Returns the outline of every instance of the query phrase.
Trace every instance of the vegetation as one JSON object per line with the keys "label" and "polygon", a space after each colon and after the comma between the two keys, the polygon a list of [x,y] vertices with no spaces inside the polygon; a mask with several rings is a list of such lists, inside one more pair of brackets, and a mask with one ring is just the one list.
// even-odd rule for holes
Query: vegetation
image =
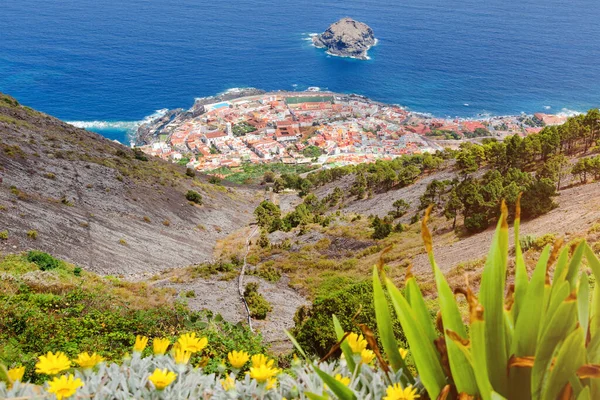
{"label": "vegetation", "polygon": [[237,168],[222,167],[208,172],[210,174],[216,174],[224,176],[224,179],[228,181],[240,184],[245,183],[259,183],[266,172],[272,172],[279,175],[288,174],[300,174],[308,172],[315,168],[311,166],[291,164],[275,163],[260,164],[244,163],[241,167]]}
{"label": "vegetation", "polygon": [[251,125],[246,122],[243,122],[235,124],[232,127],[232,132],[235,137],[239,137],[244,136],[249,133],[255,132],[258,129]]}
{"label": "vegetation", "polygon": [[203,200],[201,195],[197,192],[189,189],[185,196],[187,200],[191,202],[199,205],[203,204]]}
{"label": "vegetation", "polygon": [[[129,283],[110,277],[102,278],[56,259],[45,253],[31,251],[26,255],[13,255],[0,257],[0,272],[3,276],[0,287],[0,362],[10,367],[20,364],[26,367],[26,378],[38,382],[45,377],[33,375],[36,357],[49,351],[63,351],[71,358],[84,351],[97,353],[109,361],[117,361],[130,351],[137,334],[173,338],[181,333],[194,331],[209,338],[209,344],[204,354],[212,356],[206,360],[206,371],[216,371],[221,358],[234,348],[255,353],[265,351],[260,337],[251,335],[245,328],[224,322],[220,316],[215,316],[208,312],[192,312],[180,304],[171,304],[169,292],[150,288],[144,283]],[[204,355],[192,356],[194,365],[202,360]]]}
{"label": "vegetation", "polygon": [[[331,317],[334,313],[338,317],[343,330],[347,332],[353,331],[360,333],[358,324],[364,324],[370,327],[376,327],[376,318],[373,303],[373,289],[371,281],[364,281],[347,286],[343,289],[316,298],[311,307],[301,307],[295,314],[295,327],[292,332],[297,341],[302,347],[304,351],[321,357],[325,356],[338,340]],[[394,328],[395,336],[399,343],[406,347],[405,339],[399,321],[394,321]],[[353,319],[359,309],[360,313]]]}
{"label": "vegetation", "polygon": [[[560,243],[552,251],[546,246],[533,273],[529,279],[519,240],[520,205],[517,201],[515,225],[515,265],[514,288],[505,295],[508,264],[508,212],[504,204],[496,233],[484,269],[478,299],[469,286],[452,290],[434,260],[430,233],[426,225],[428,213],[423,222],[423,236],[435,277],[443,330],[440,335],[432,321],[418,285],[412,275],[407,276],[404,294],[387,278],[381,266],[373,272],[374,299],[378,330],[391,367],[395,371],[406,369],[403,359],[397,356],[397,345],[383,288],[385,286],[409,344],[420,380],[431,398],[437,398],[442,393],[457,393],[452,398],[470,396],[484,399],[521,398],[525,399],[594,398],[600,394],[594,379],[600,378],[595,364],[599,362],[597,345],[600,332],[598,321],[599,287],[591,290],[588,275],[582,267],[584,257],[597,280],[600,276],[600,261],[584,240],[572,248],[559,249]],[[455,294],[465,295],[471,315],[467,326],[463,321]],[[556,261],[552,280],[548,269]],[[435,345],[443,340],[446,345],[442,348]]]}
{"label": "vegetation", "polygon": [[252,317],[260,320],[265,319],[268,313],[272,311],[272,307],[268,301],[258,292],[259,285],[255,282],[249,282],[245,287],[244,293],[244,297],[248,305]]}

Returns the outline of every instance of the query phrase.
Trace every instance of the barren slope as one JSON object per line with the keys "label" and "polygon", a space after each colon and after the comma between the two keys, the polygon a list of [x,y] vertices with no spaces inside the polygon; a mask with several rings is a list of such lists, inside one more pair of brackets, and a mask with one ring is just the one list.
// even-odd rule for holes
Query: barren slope
{"label": "barren slope", "polygon": [[[0,252],[14,252],[33,248],[43,250],[98,273],[121,275],[131,278],[138,278],[166,268],[188,265],[210,259],[216,240],[245,225],[250,221],[258,199],[252,190],[210,185],[202,178],[185,177],[185,168],[156,159],[145,161],[136,159],[133,151],[93,133],[73,127],[53,118],[19,105],[11,97],[0,95],[0,231],[8,230],[8,240],[0,240]],[[193,205],[184,198],[188,189],[197,190],[204,197],[204,206]]]}

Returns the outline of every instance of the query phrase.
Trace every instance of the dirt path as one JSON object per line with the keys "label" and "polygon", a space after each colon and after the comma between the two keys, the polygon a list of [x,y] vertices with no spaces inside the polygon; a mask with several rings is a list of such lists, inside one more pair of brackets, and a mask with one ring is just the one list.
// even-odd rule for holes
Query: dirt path
{"label": "dirt path", "polygon": [[[600,220],[600,182],[590,184],[569,188],[561,191],[556,201],[560,206],[554,210],[533,220],[523,222],[521,226],[521,236],[530,235],[535,237],[550,233],[565,237],[566,242],[578,233],[587,231],[592,225]],[[448,245],[434,246],[434,251],[437,263],[444,272],[463,262],[476,260],[486,256],[495,230],[493,228]],[[419,254],[413,260],[414,273],[430,274],[430,267],[426,254]],[[512,247],[514,237],[512,229],[510,229],[510,243]]]}
{"label": "dirt path", "polygon": [[249,253],[250,249],[250,243],[251,238],[255,235],[258,230],[259,226],[256,226],[249,235],[246,240],[246,251],[244,255],[243,261],[243,265],[240,272],[238,279],[238,292],[247,314],[247,319],[249,328],[251,332],[254,332],[252,325],[252,321],[250,309],[244,296],[244,288],[243,281],[247,264],[247,257]]}

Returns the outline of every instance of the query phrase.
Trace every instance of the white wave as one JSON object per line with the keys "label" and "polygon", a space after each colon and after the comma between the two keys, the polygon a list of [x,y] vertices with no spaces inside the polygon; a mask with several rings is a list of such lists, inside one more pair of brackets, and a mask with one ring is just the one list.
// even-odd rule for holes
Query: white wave
{"label": "white wave", "polygon": [[469,103],[464,103],[463,106],[468,107],[469,107]]}
{"label": "white wave", "polygon": [[544,106],[544,109],[547,110],[551,109],[553,107],[546,105],[548,106]]}
{"label": "white wave", "polygon": [[106,129],[112,129],[128,131],[132,131],[138,128],[142,121],[65,121],[69,124],[79,128],[92,130],[97,129],[101,130]]}
{"label": "white wave", "polygon": [[565,108],[562,108],[560,112],[555,115],[562,116],[571,117],[583,114],[582,112]]}
{"label": "white wave", "polygon": [[65,121],[69,124],[82,129],[93,130],[106,130],[108,129],[125,131],[130,136],[136,132],[140,125],[154,121],[155,119],[163,117],[169,110],[167,109],[161,109],[156,111],[152,114],[139,121]]}

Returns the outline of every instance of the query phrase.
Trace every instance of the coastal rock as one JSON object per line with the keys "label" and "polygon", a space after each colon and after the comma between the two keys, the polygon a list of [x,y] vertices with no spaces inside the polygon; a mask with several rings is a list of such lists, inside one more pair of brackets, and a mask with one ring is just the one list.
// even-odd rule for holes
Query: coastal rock
{"label": "coastal rock", "polygon": [[313,42],[316,47],[322,48],[326,48],[330,54],[338,56],[355,58],[364,60],[368,59],[367,52],[376,42],[373,31],[368,25],[350,18],[344,18],[334,23],[323,33],[313,37]]}

